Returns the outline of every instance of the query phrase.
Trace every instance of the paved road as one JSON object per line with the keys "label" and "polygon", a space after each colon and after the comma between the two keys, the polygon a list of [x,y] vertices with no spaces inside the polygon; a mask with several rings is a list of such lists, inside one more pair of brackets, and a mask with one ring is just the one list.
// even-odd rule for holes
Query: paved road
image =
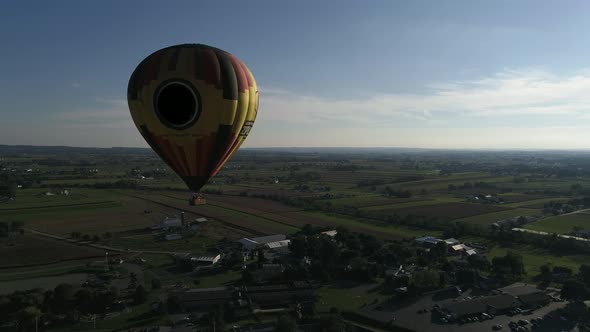
{"label": "paved road", "polygon": [[[529,233],[546,236],[551,236],[556,233],[551,233],[522,228],[512,228],[512,231],[523,232]],[[577,240],[579,241],[590,242],[590,239],[586,238],[579,237],[562,234],[556,234],[557,236],[558,237]]]}

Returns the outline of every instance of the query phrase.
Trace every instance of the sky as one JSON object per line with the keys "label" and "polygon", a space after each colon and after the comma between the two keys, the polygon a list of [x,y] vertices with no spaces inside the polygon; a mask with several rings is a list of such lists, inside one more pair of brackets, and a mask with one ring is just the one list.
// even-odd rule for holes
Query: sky
{"label": "sky", "polygon": [[503,149],[585,149],[590,148],[590,1],[476,1],[384,1],[372,0],[306,1],[103,1],[5,1],[0,12],[0,144],[148,147],[131,120],[125,95],[130,74],[141,60],[159,48],[182,43],[203,43],[223,49],[239,57],[252,70],[260,89],[260,110],[245,147],[397,147]]}

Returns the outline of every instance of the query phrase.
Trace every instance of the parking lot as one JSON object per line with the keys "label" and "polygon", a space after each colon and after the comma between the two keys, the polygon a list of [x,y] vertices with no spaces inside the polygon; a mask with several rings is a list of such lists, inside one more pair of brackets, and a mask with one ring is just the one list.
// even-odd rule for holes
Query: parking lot
{"label": "parking lot", "polygon": [[[431,312],[435,303],[442,307],[447,304],[464,300],[470,297],[483,295],[467,290],[458,297],[446,297],[436,293],[424,296],[420,299],[409,302],[400,302],[389,305],[378,305],[368,306],[362,310],[362,314],[376,320],[387,322],[395,318],[395,325],[420,332],[425,331],[493,331],[493,326],[499,324],[503,326],[502,331],[510,331],[509,323],[521,320],[530,321],[525,328],[532,331],[574,331],[575,326],[572,322],[562,319],[561,310],[566,306],[568,302],[553,302],[529,314],[517,314],[512,316],[504,315],[498,315],[490,319],[464,323],[451,323],[441,324],[438,314]],[[530,323],[533,319],[540,319],[537,327]]]}

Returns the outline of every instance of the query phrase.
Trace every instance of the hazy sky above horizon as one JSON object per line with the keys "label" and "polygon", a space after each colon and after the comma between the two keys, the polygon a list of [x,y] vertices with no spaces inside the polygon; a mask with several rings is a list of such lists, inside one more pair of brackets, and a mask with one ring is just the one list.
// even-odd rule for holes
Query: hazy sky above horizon
{"label": "hazy sky above horizon", "polygon": [[159,48],[180,43],[204,43],[228,50],[247,64],[260,86],[260,111],[245,147],[384,147],[588,149],[590,144],[590,1],[389,1],[287,1],[265,0],[255,1],[50,1],[4,3],[0,12],[0,117],[0,144],[147,147],[132,123],[126,103],[127,82],[133,69],[145,57]]}

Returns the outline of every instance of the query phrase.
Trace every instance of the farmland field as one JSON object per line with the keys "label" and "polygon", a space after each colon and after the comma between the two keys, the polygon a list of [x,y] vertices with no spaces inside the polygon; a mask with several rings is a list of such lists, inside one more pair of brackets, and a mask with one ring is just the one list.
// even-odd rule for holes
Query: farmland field
{"label": "farmland field", "polygon": [[582,213],[573,213],[571,214],[549,217],[530,224],[526,224],[525,228],[552,233],[567,234],[571,232],[576,228],[590,230],[590,215]]}
{"label": "farmland field", "polygon": [[81,246],[56,240],[48,239],[40,236],[28,235],[17,237],[11,240],[4,240],[0,241],[0,268],[13,267],[44,264],[92,258],[99,258],[104,257],[104,251],[85,246]]}
{"label": "farmland field", "polygon": [[395,214],[399,216],[405,216],[410,215],[423,216],[429,218],[435,218],[439,220],[447,221],[494,212],[501,211],[507,209],[500,206],[487,204],[465,203],[447,203],[445,204],[441,204],[421,206],[409,207],[398,209],[394,208],[377,210],[372,212],[381,215],[390,215]]}
{"label": "farmland field", "polygon": [[541,215],[540,211],[535,209],[518,208],[482,214],[477,215],[469,217],[457,219],[456,221],[465,222],[475,224],[485,225],[489,225],[497,221],[521,216],[528,216]]}

